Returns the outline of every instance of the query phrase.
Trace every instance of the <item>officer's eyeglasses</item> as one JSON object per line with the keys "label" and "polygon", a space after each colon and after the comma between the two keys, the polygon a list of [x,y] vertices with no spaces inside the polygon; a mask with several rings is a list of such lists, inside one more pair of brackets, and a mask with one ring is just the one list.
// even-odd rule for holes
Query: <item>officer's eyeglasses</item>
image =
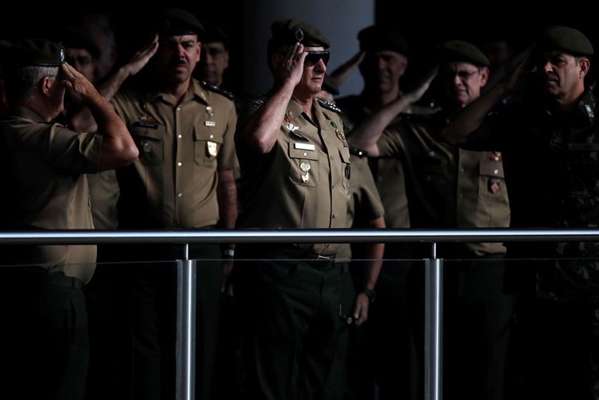
{"label": "officer's eyeglasses", "polygon": [[328,51],[309,51],[304,60],[304,66],[311,67],[315,66],[318,62],[322,59],[325,65],[327,65],[330,57],[330,52]]}
{"label": "officer's eyeglasses", "polygon": [[473,71],[471,70],[456,70],[458,71],[450,70],[445,70],[441,72],[441,76],[442,76],[446,79],[453,79],[457,76],[460,80],[464,81],[468,81],[471,78],[476,74],[480,72],[480,69],[478,69]]}

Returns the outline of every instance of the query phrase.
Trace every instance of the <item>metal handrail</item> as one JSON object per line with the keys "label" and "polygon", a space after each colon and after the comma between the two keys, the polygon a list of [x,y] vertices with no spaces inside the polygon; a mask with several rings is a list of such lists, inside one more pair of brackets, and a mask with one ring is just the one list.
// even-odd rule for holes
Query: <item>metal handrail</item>
{"label": "metal handrail", "polygon": [[523,241],[599,241],[599,229],[593,229],[514,229],[506,228],[434,229],[427,230],[410,228],[402,229],[387,229],[309,229],[241,230],[133,230],[64,230],[42,231],[0,231],[0,244],[29,244],[33,243],[50,244],[77,244],[110,243],[179,243],[183,244],[200,243],[296,243],[397,242],[426,242],[430,243],[447,242],[500,242]]}
{"label": "metal handrail", "polygon": [[195,270],[188,257],[188,245],[198,243],[367,243],[419,242],[432,244],[430,259],[425,259],[425,324],[424,353],[425,400],[442,400],[441,346],[442,316],[442,274],[443,260],[437,258],[436,243],[453,242],[575,241],[599,241],[599,230],[590,228],[561,230],[543,229],[478,228],[451,230],[388,229],[328,229],[306,230],[302,229],[280,230],[162,230],[144,231],[100,230],[13,231],[0,232],[0,245],[13,244],[89,244],[112,243],[164,243],[181,244],[185,246],[185,260],[178,260],[177,345],[178,350],[176,400],[191,400],[195,398],[194,376],[195,356],[194,346],[195,326]]}

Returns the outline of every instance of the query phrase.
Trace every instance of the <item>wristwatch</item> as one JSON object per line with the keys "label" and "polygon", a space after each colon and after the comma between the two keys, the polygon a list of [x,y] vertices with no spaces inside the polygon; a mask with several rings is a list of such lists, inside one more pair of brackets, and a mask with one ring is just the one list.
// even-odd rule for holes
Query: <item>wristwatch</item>
{"label": "wristwatch", "polygon": [[361,292],[363,293],[369,298],[369,302],[372,304],[375,300],[376,296],[376,291],[373,289],[366,289]]}
{"label": "wristwatch", "polygon": [[223,256],[226,258],[233,258],[235,253],[234,249],[225,249],[223,253]]}

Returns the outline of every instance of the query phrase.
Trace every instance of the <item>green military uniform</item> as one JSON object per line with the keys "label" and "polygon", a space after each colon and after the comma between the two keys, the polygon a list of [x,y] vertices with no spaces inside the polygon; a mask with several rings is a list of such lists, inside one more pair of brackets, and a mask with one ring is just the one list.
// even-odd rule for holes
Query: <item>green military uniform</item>
{"label": "green military uniform", "polygon": [[[194,79],[190,88],[180,103],[176,104],[170,95],[158,91],[140,92],[133,90],[124,90],[117,93],[111,101],[116,111],[125,121],[140,151],[138,159],[130,166],[118,171],[121,194],[119,202],[120,228],[125,229],[212,229],[219,221],[219,208],[216,190],[219,170],[235,168],[237,162],[233,139],[236,123],[236,113],[233,101],[216,91],[207,89]],[[198,344],[197,372],[204,375],[197,387],[207,397],[209,392],[216,347],[220,296],[221,264],[217,261],[223,257],[218,245],[190,245],[189,257],[213,260],[204,262],[198,270]],[[131,256],[148,261],[180,259],[183,255],[175,250],[154,245],[148,246],[142,245]],[[156,272],[146,274],[150,269],[142,267],[135,279],[144,286],[160,278],[168,269],[158,265]],[[144,349],[140,352],[146,355],[139,362],[146,363],[160,360],[152,355],[152,349]],[[157,380],[143,374],[144,387],[150,392]],[[174,290],[176,284],[172,276],[164,281],[169,287],[164,290]],[[175,315],[166,308],[165,315]],[[142,329],[139,333],[143,337],[146,333]],[[168,303],[167,307],[173,307],[175,303]],[[163,366],[168,372],[173,370]]]}
{"label": "green military uniform", "polygon": [[[268,170],[263,162],[256,163],[254,159],[256,155],[238,145],[238,153],[242,176],[240,182],[243,193],[241,200],[241,210],[238,220],[238,228],[290,229],[295,228],[311,229],[338,228],[347,228],[347,208],[350,196],[349,176],[351,172],[349,148],[344,135],[343,122],[337,112],[325,108],[317,102],[315,108],[318,127],[303,115],[298,104],[291,102],[281,125],[281,134],[277,141],[277,151],[272,154]],[[336,255],[343,245],[336,243],[297,244],[296,247],[306,252],[325,256]],[[240,120],[240,125],[262,105],[265,100],[261,99],[250,103],[244,115]],[[272,203],[276,200],[281,207],[268,207],[268,212],[264,213],[264,206]],[[273,188],[283,192],[280,198],[273,199],[272,192]],[[279,174],[287,169],[290,174]]]}
{"label": "green military uniform", "polygon": [[[483,150],[491,147],[501,150],[505,160],[506,179],[509,183],[512,227],[519,229],[575,229],[596,228],[599,223],[597,208],[599,201],[599,165],[596,160],[599,147],[599,130],[597,124],[597,98],[589,87],[566,107],[554,97],[541,92],[542,88],[531,87],[502,106],[498,106],[468,138],[464,147]],[[599,244],[595,241],[588,242],[572,240],[567,242],[507,242],[508,269],[506,283],[518,292],[516,337],[521,398],[561,399],[566,398],[593,398],[597,382],[593,365],[597,363],[596,311],[599,303]],[[594,54],[593,45],[583,33],[570,27],[552,26],[538,34],[531,61],[552,66],[568,62],[577,65]],[[568,71],[570,77],[581,72]]]}
{"label": "green military uniform", "polygon": [[[4,153],[2,159],[10,173],[7,178],[11,194],[10,199],[3,200],[7,205],[2,223],[5,229],[19,230],[24,229],[93,229],[86,172],[93,172],[97,166],[101,136],[92,133],[78,134],[59,124],[52,125],[42,121],[36,113],[28,109],[19,107],[6,117],[2,122],[3,135],[5,142],[1,148]],[[9,253],[3,251],[2,258],[10,262],[38,265],[46,269],[50,273],[75,277],[86,283],[91,279],[95,268],[96,256],[96,245],[37,245],[28,252],[20,246]],[[61,154],[61,158],[55,161],[56,166],[49,169],[47,159],[28,149],[36,147],[51,154]],[[53,137],[50,148],[46,143],[48,137]],[[80,146],[71,146],[74,141],[80,142]],[[62,172],[72,171],[73,175]],[[62,193],[70,193],[66,197]]]}
{"label": "green military uniform", "polygon": [[[409,117],[387,128],[377,143],[381,157],[393,156],[402,162],[406,176],[406,191],[409,203],[411,227],[421,229],[466,228],[508,228],[510,220],[510,211],[501,152],[477,152],[464,150],[441,141],[438,134],[449,118],[441,111],[433,115]],[[505,251],[503,243],[440,244],[437,249],[439,258],[466,259],[455,265],[447,261],[444,282],[445,321],[444,338],[446,344],[444,354],[446,376],[448,381],[445,385],[446,394],[465,389],[462,382],[457,390],[453,384],[452,372],[458,369],[454,362],[473,367],[477,372],[468,374],[468,390],[484,398],[501,398],[502,394],[507,340],[506,327],[511,323],[513,299],[503,293],[503,258]]]}
{"label": "green military uniform", "polygon": [[[388,157],[382,157],[378,158],[370,158],[369,161],[385,210],[385,220],[388,227],[393,228],[406,228],[410,226],[408,207],[408,201],[405,193],[403,168],[400,162],[396,158]],[[336,100],[336,104],[343,112],[343,118],[349,133],[355,125],[369,117],[373,111],[366,105],[363,97],[359,95],[349,95]],[[396,117],[393,122],[400,120],[404,116],[418,114],[429,114],[437,110],[432,107],[417,105],[411,105]]]}
{"label": "green military uniform", "polygon": [[[322,391],[333,362],[341,328],[344,326],[339,316],[341,301],[341,270],[331,258],[338,254],[343,245],[335,243],[301,244],[245,245],[237,244],[236,257],[240,259],[271,259],[266,269],[261,262],[237,262],[235,272],[235,296],[243,305],[243,317],[251,317],[243,323],[250,337],[263,339],[251,346],[245,341],[246,356],[255,360],[259,369],[258,384],[274,394],[274,398],[288,398],[283,393],[293,392],[310,397],[309,393]],[[242,229],[311,229],[344,228],[348,226],[348,209],[350,202],[350,155],[339,114],[315,102],[313,107],[318,126],[305,117],[297,103],[290,101],[275,146],[267,157],[252,153],[239,142],[237,146],[241,170],[240,189],[241,207],[237,226]],[[240,127],[263,103],[264,99],[251,102],[246,113],[240,118]],[[292,271],[291,279],[283,279]],[[298,311],[304,308],[306,313]]]}
{"label": "green military uniform", "polygon": [[137,186],[122,184],[120,205],[127,210],[121,216],[121,227],[183,229],[195,229],[215,226],[219,219],[217,196],[215,191],[218,179],[218,170],[232,169],[237,165],[233,138],[236,124],[236,114],[234,104],[231,100],[217,92],[205,90],[198,81],[194,80],[192,86],[180,103],[176,105],[170,95],[158,92],[143,93],[131,90],[118,92],[111,101],[117,112],[125,121],[139,148],[140,155],[131,168],[118,172],[122,183],[134,182],[146,190],[139,191]]}
{"label": "green military uniform", "polygon": [[[508,228],[510,221],[510,210],[501,153],[468,151],[448,144],[440,139],[439,134],[450,118],[449,108],[432,114],[408,116],[387,128],[377,143],[380,157],[394,157],[401,162],[404,168],[411,227],[422,229],[465,228]],[[438,257],[460,259],[460,263],[447,262],[444,277],[444,365],[445,377],[444,392],[447,397],[502,399],[509,327],[512,317],[514,297],[503,293],[503,284],[505,248],[502,243],[460,243],[442,243],[437,247]],[[485,56],[472,45],[461,41],[449,41],[440,45],[440,58],[443,63],[449,61],[464,62],[480,67],[489,64]],[[416,293],[415,304],[422,302],[423,293]],[[417,342],[423,336],[422,332],[416,335]],[[469,369],[465,374],[458,366]],[[427,257],[426,247],[422,256]]]}
{"label": "green military uniform", "polygon": [[[213,87],[205,86],[192,77],[187,91],[177,100],[172,94],[160,90],[160,83],[153,84],[153,77],[149,77],[144,86],[123,88],[117,92],[111,100],[113,107],[125,122],[139,150],[139,157],[134,163],[117,171],[121,191],[118,206],[121,229],[212,229],[219,224],[220,212],[217,191],[220,170],[234,170],[237,162],[234,141],[237,118],[234,102]],[[132,268],[133,311],[133,382],[135,395],[145,399],[170,397],[175,391],[175,316],[176,285],[175,264],[172,260],[184,258],[183,247],[174,245],[142,245],[128,246],[127,257],[133,260],[142,260],[150,264]],[[222,252],[218,243],[190,245],[187,256],[191,259],[200,259],[197,270],[197,279],[196,392],[200,399],[212,399],[212,386],[220,312],[222,269]],[[171,37],[201,35],[203,27],[193,14],[178,8],[165,8],[160,15],[164,30],[159,33],[163,41]],[[172,261],[170,265],[160,261]]]}
{"label": "green military uniform", "polygon": [[[441,141],[438,134],[449,118],[443,111],[432,115],[408,116],[398,123],[391,124],[383,133],[377,144],[381,157],[394,157],[403,163],[407,178],[406,189],[409,199],[414,199],[414,204],[410,203],[410,217],[413,227],[422,228],[435,228],[508,227],[510,214],[501,153],[497,152],[479,152],[464,150]],[[473,255],[504,254],[506,248],[500,243],[491,243],[477,244],[473,243],[467,245]]]}
{"label": "green military uniform", "polygon": [[[345,323],[340,317],[342,294],[341,270],[334,260],[343,245],[339,243],[249,244],[238,243],[236,247],[236,262],[233,279],[236,300],[242,319],[248,397],[275,399],[314,399],[323,396],[334,363],[341,330]],[[239,120],[236,143],[240,167],[240,212],[236,226],[241,229],[317,229],[346,228],[348,224],[348,208],[350,204],[350,155],[342,120],[337,110],[313,97],[310,118],[305,114],[299,104],[292,98],[285,107],[279,121],[280,127],[271,149],[264,155],[245,141],[246,135],[261,133],[243,131],[248,120],[266,104],[267,96],[250,102]],[[280,19],[271,25],[273,35],[269,43],[269,55],[280,52],[301,41],[305,46],[327,48],[330,43],[316,28],[295,19]]]}
{"label": "green military uniform", "polygon": [[[0,303],[4,322],[0,337],[2,348],[1,365],[5,375],[0,394],[1,398],[83,398],[88,369],[89,343],[84,286],[91,279],[95,269],[97,245],[54,245],[26,244],[22,245],[4,245],[0,251]],[[6,231],[37,232],[58,229],[94,229],[90,207],[89,192],[86,174],[97,171],[103,136],[93,133],[77,133],[58,123],[47,121],[46,117],[35,112],[29,101],[28,107],[13,104],[0,121],[0,184],[4,191],[0,199],[0,229]],[[48,76],[59,73],[64,53],[61,45],[42,39],[17,41],[9,51],[10,66],[6,79],[14,79],[13,68],[18,76],[23,76],[23,68],[43,67]],[[51,105],[40,103],[40,107],[58,108],[59,103]],[[27,76],[28,84],[34,78]],[[41,85],[41,79],[34,84]]]}

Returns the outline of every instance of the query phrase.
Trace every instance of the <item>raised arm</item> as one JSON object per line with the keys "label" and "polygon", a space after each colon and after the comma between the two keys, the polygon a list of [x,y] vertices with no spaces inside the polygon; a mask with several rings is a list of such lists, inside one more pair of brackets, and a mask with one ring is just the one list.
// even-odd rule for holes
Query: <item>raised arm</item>
{"label": "raised arm", "polygon": [[419,100],[428,89],[432,81],[439,71],[435,68],[429,72],[421,84],[416,87],[413,91],[406,93],[395,100],[384,106],[357,125],[348,135],[348,143],[357,148],[367,151],[370,156],[378,156],[379,154],[377,143],[385,128],[392,122],[395,117],[409,106]]}
{"label": "raised arm", "polygon": [[[123,84],[128,78],[137,74],[148,62],[155,53],[158,48],[158,35],[155,35],[148,45],[137,51],[127,63],[115,70],[104,79],[96,84],[97,91],[109,102]],[[84,107],[79,109],[69,116],[69,123],[75,130],[80,132],[87,131],[94,131],[98,128],[89,110]]]}
{"label": "raised arm", "polygon": [[138,150],[125,124],[108,102],[84,76],[67,63],[63,63],[61,67],[63,83],[68,94],[73,100],[87,108],[97,123],[97,132],[103,135],[99,159],[98,171],[116,168],[130,164],[138,157]]}
{"label": "raised arm", "polygon": [[359,66],[365,56],[365,51],[360,51],[357,53],[348,60],[339,66],[329,75],[332,80],[336,83],[338,87],[341,87],[347,80],[351,75]]}
{"label": "raised arm", "polygon": [[530,61],[528,57],[524,57],[522,61],[518,64],[510,75],[504,80],[498,83],[456,114],[442,129],[440,135],[442,139],[452,144],[458,144],[462,142],[474,131],[481,126],[484,120],[491,110],[501,101],[520,88],[525,78],[530,73],[531,67]]}
{"label": "raised arm", "polygon": [[290,50],[282,61],[274,64],[275,74],[275,81],[273,89],[269,98],[244,124],[241,131],[242,138],[247,146],[263,154],[270,152],[276,142],[283,119],[289,102],[297,85],[301,80],[304,69],[303,63],[307,53],[303,52],[304,46],[297,42]]}

